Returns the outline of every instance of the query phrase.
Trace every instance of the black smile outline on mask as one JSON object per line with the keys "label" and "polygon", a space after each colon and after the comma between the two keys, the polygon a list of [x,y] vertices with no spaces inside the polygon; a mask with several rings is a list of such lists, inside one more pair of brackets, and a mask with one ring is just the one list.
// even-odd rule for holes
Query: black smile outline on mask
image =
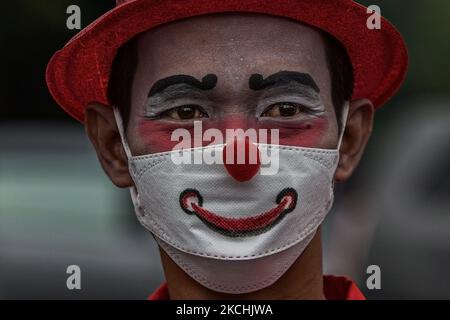
{"label": "black smile outline on mask", "polygon": [[[291,188],[284,188],[277,196],[275,201],[277,206],[264,213],[257,215],[240,219],[223,217],[218,215],[203,208],[203,198],[198,190],[194,189],[186,189],[180,194],[179,201],[181,207],[183,211],[190,215],[195,215],[207,226],[213,230],[229,237],[238,237],[259,235],[268,231],[281,221],[285,216],[296,208],[298,195],[295,189]],[[224,227],[219,225],[220,220],[233,220],[232,223],[243,223],[245,224],[252,220],[258,222],[259,226],[254,228],[249,227],[245,230],[238,230],[231,228]],[[194,206],[193,210],[189,210],[187,200],[192,197],[196,197],[197,203],[190,204]],[[287,197],[292,198],[288,208],[282,209],[283,205],[282,201],[286,201]],[[272,217],[267,223],[261,224],[261,220]],[[205,217],[207,215],[211,215],[213,216],[211,220]]]}

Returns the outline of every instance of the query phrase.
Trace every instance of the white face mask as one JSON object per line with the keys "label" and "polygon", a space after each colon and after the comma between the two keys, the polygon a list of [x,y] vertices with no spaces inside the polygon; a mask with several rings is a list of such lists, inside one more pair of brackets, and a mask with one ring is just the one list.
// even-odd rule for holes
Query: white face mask
{"label": "white face mask", "polygon": [[[223,164],[175,164],[171,159],[175,151],[139,156],[132,156],[124,135],[122,121],[118,109],[113,108],[123,144],[128,157],[130,172],[136,187],[130,189],[137,216],[141,224],[152,233],[160,246],[187,274],[204,286],[216,291],[235,294],[256,291],[271,285],[282,276],[307,246],[332,206],[333,198],[334,175],[339,161],[339,150],[343,134],[342,129],[337,150],[330,150],[277,145],[257,144],[259,150],[267,152],[278,152],[279,169],[276,175],[256,175],[246,182],[239,182],[228,174]],[[194,156],[212,147],[215,152],[222,152],[223,144],[184,150]],[[347,117],[348,107],[346,103],[343,114],[343,129]]]}

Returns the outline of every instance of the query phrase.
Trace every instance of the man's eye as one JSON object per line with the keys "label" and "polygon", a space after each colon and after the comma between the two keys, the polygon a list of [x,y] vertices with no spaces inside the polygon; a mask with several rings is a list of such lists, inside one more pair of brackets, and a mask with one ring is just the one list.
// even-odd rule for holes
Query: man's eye
{"label": "man's eye", "polygon": [[163,115],[171,118],[177,120],[190,120],[208,117],[208,116],[199,106],[191,105],[184,105],[186,106],[182,106],[171,109],[165,112]]}
{"label": "man's eye", "polygon": [[262,117],[292,117],[302,112],[303,106],[298,104],[290,103],[278,103],[272,105],[263,112]]}

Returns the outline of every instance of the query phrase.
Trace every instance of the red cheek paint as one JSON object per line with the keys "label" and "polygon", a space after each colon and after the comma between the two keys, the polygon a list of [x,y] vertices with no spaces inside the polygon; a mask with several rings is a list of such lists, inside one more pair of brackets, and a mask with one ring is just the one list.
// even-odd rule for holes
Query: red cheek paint
{"label": "red cheek paint", "polygon": [[[207,146],[212,143],[210,141],[203,141],[203,135],[204,131],[211,128],[215,128],[216,123],[208,120],[202,122],[201,132],[194,131],[194,122],[187,122],[184,124],[181,122],[174,122],[153,120],[141,119],[138,124],[138,131],[139,141],[142,149],[147,151],[149,153],[155,153],[171,151],[176,149],[182,141],[183,142],[189,144],[188,148],[193,147]],[[172,142],[172,136],[175,130],[182,129],[189,132],[190,141],[186,141],[181,139]],[[201,133],[198,139],[201,143],[198,146],[194,144],[195,133]],[[214,144],[222,143],[225,141],[212,141]],[[222,134],[226,134],[224,130]]]}
{"label": "red cheek paint", "polygon": [[295,124],[294,123],[287,125],[280,125],[279,122],[273,123],[268,122],[262,127],[269,130],[275,129],[279,129],[279,140],[280,145],[283,145],[299,147],[321,148],[325,137],[329,128],[329,123],[327,118],[316,118],[299,122]]}
{"label": "red cheek paint", "polygon": [[[307,120],[297,121],[296,122],[279,120],[267,120],[259,121],[255,118],[248,119],[246,116],[231,116],[224,120],[220,121],[209,121],[207,126],[204,125],[204,129],[210,127],[219,129],[225,137],[226,129],[241,129],[246,130],[252,128],[257,131],[257,141],[262,143],[260,129],[267,129],[267,143],[271,143],[290,146],[301,147],[308,147],[321,148],[329,127],[329,121],[326,117],[315,118]],[[271,130],[275,130],[274,129],[279,131],[279,142],[271,141]]]}
{"label": "red cheek paint", "polygon": [[[172,134],[174,130],[181,127],[178,125],[174,126],[173,124],[161,121],[155,120],[151,120],[143,119],[138,122],[138,131],[137,129],[139,144],[141,145],[142,149],[147,150],[147,153],[156,153],[165,152],[173,150],[175,146],[180,142],[176,141],[171,141]],[[193,132],[193,126],[182,127]]]}
{"label": "red cheek paint", "polygon": [[[203,136],[199,137],[202,141],[202,146],[226,142],[227,136],[226,137],[227,129],[241,129],[245,131],[249,129],[256,129],[256,138],[258,142],[263,142],[260,129],[267,130],[267,138],[266,143],[277,143],[288,146],[321,148],[329,126],[328,118],[318,118],[295,122],[272,121],[270,120],[259,121],[255,118],[250,119],[246,116],[240,115],[234,115],[221,120],[213,120],[207,119],[202,122],[202,134],[209,129],[217,129],[222,133],[223,141],[203,141]],[[142,119],[138,124],[138,131],[139,141],[142,150],[146,150],[147,153],[154,153],[172,151],[181,141],[171,141],[174,130],[179,129],[184,129],[188,131],[191,137],[190,146],[194,147],[194,130],[193,121],[185,124],[163,121]],[[279,130],[279,142],[271,141],[271,130]]]}

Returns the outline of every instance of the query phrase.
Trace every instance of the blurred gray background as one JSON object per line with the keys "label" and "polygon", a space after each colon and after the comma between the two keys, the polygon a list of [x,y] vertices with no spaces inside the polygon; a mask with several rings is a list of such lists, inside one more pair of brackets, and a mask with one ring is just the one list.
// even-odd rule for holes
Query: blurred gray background
{"label": "blurred gray background", "polygon": [[[137,223],[127,191],[115,188],[103,173],[81,126],[59,109],[48,93],[44,78],[46,64],[53,53],[77,33],[66,29],[66,8],[73,3],[82,8],[82,27],[86,26],[113,6],[114,1],[49,1],[18,0],[14,2],[2,2],[1,41],[2,46],[0,100],[0,299],[145,299],[163,280],[157,249],[149,233]],[[352,276],[369,299],[450,299],[450,167],[450,29],[450,0],[412,1],[358,1],[366,5],[379,4],[382,14],[394,23],[405,37],[410,51],[410,70],[405,85],[395,98],[377,113],[375,131],[359,169],[348,183],[338,186],[336,203],[324,227],[324,259],[326,273]],[[66,287],[66,268],[70,265],[80,265],[82,272],[82,290],[69,291]],[[366,268],[373,263],[381,268],[381,290],[367,290],[366,285]]]}

